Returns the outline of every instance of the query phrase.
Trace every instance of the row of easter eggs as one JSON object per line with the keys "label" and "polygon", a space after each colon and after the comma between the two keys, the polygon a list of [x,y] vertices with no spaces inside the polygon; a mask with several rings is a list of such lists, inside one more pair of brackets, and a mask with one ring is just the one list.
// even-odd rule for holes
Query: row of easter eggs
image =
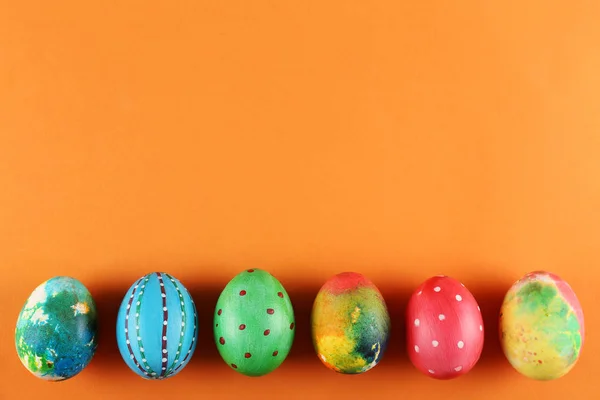
{"label": "row of easter eggs", "polygon": [[[512,366],[527,377],[540,380],[560,378],[573,367],[580,355],[584,337],[584,326],[582,309],[574,293],[567,283],[554,274],[539,271],[528,274],[515,283],[506,294],[500,313],[500,337],[504,353]],[[164,379],[175,375],[189,363],[197,344],[199,326],[196,307],[190,294],[180,281],[166,273],[159,272],[146,275],[133,283],[125,295],[117,317],[116,332],[118,347],[125,362],[132,371],[146,379]],[[286,358],[294,341],[295,323],[292,303],[282,284],[268,272],[258,269],[248,269],[235,276],[224,288],[215,307],[213,328],[215,343],[222,358],[234,370],[247,376],[262,376],[275,370]],[[78,281],[69,277],[55,277],[38,286],[27,300],[18,318],[15,339],[18,355],[27,369],[42,379],[59,381],[76,376],[91,360],[97,347],[97,310],[89,291]],[[436,276],[425,281],[412,294],[406,311],[408,356],[417,369],[434,378],[449,379],[465,374],[472,369],[480,358],[484,341],[484,327],[480,309],[475,298],[459,281],[446,276]],[[313,343],[319,359],[330,369],[345,374],[362,374],[377,365],[385,353],[390,333],[390,319],[385,301],[376,286],[362,274],[348,272],[335,275],[323,285],[315,299],[311,316]]]}

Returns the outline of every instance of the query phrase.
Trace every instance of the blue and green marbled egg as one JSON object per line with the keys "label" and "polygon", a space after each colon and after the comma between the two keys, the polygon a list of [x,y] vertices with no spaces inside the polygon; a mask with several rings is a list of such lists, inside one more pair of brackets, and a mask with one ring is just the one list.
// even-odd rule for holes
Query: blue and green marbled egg
{"label": "blue and green marbled egg", "polygon": [[97,315],[95,303],[90,293],[82,283],[71,277],[60,276],[52,278],[38,286],[28,298],[18,317],[15,335],[16,350],[23,365],[34,375],[44,380],[55,381],[66,380],[80,373],[90,362],[97,348]]}

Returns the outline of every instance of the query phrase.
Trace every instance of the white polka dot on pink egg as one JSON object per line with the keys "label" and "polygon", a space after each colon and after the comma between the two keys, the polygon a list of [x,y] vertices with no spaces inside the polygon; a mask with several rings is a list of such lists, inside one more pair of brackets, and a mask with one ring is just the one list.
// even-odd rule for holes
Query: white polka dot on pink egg
{"label": "white polka dot on pink egg", "polygon": [[461,282],[446,276],[429,278],[412,295],[407,308],[407,339],[408,353],[412,363],[424,373],[435,379],[449,379],[468,373],[476,363],[481,353],[483,346],[483,322],[477,301]]}

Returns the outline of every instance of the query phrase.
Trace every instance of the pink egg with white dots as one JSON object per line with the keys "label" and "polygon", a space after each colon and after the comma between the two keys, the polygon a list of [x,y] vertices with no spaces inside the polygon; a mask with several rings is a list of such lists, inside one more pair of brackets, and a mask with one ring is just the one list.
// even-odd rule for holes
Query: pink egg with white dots
{"label": "pink egg with white dots", "polygon": [[463,284],[452,278],[441,275],[429,279],[422,283],[411,296],[407,308],[407,350],[411,361],[415,367],[428,376],[438,379],[451,379],[467,373],[473,368],[479,359],[483,349],[484,339],[484,332],[483,321],[480,309],[475,298]]}

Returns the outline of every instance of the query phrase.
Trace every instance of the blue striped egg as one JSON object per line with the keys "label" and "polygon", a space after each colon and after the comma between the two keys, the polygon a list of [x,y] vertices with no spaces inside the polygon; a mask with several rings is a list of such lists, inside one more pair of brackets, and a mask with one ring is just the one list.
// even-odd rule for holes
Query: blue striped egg
{"label": "blue striped egg", "polygon": [[198,327],[198,319],[195,305],[187,289],[176,279],[167,273],[155,272],[142,277],[130,287],[121,304],[117,318],[116,335],[119,350],[125,362],[131,370],[146,379],[163,379],[173,376],[182,370],[192,357],[197,343]]}

